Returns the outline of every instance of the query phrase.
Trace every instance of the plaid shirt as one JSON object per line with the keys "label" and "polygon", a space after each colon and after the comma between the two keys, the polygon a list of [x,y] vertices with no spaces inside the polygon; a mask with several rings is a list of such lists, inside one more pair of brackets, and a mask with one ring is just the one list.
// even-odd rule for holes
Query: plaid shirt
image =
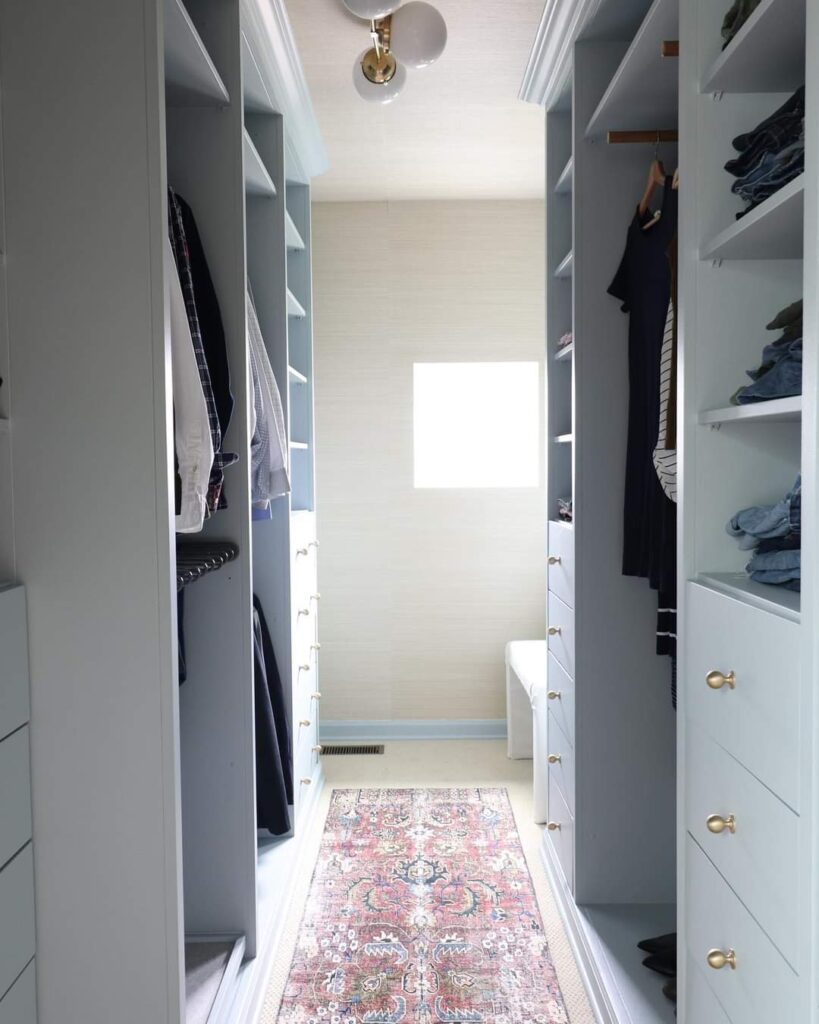
{"label": "plaid shirt", "polygon": [[765,152],[776,154],[798,139],[803,130],[805,110],[805,90],[803,85],[777,110],[750,132],[741,135],[733,140],[732,145],[740,155],[726,163],[725,170],[737,177],[744,177],[758,162]]}
{"label": "plaid shirt", "polygon": [[222,492],[224,480],[224,468],[238,461],[238,455],[222,452],[222,439],[216,404],[198,318],[188,250],[182,219],[182,212],[174,192],[168,188],[168,201],[169,234],[184,298],[198,370],[207,408],[214,454],[214,460],[210,476],[207,498],[208,512],[212,513],[227,506]]}

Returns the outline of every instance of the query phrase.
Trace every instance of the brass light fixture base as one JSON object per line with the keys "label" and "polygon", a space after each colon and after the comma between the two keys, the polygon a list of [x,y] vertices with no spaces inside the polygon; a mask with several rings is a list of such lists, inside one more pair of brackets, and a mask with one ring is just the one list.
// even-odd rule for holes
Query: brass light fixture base
{"label": "brass light fixture base", "polygon": [[379,54],[374,46],[364,54],[361,66],[365,77],[372,83],[381,85],[386,84],[394,77],[397,69],[396,59],[389,53],[382,50]]}

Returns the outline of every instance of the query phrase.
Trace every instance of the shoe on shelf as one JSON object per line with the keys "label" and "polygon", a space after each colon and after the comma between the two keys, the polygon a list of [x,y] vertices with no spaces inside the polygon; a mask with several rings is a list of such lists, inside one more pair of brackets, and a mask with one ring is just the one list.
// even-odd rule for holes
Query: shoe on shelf
{"label": "shoe on shelf", "polygon": [[657,937],[644,940],[638,943],[638,948],[643,951],[649,953],[661,953],[671,950],[676,951],[677,941],[677,933],[669,933]]}

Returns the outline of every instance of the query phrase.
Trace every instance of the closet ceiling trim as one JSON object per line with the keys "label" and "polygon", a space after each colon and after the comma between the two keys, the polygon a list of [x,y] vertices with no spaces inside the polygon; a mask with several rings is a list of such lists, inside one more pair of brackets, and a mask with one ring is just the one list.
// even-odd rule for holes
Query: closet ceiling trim
{"label": "closet ceiling trim", "polygon": [[[299,179],[305,181],[324,172],[328,166],[327,154],[313,106],[307,82],[285,6],[284,0],[241,0],[242,26],[262,79],[269,94],[283,117],[288,151],[295,157]],[[288,178],[297,177],[290,170],[288,166]]]}
{"label": "closet ceiling trim", "polygon": [[547,0],[518,95],[522,100],[552,108],[560,97],[571,70],[573,45],[584,25],[597,13],[605,0]]}

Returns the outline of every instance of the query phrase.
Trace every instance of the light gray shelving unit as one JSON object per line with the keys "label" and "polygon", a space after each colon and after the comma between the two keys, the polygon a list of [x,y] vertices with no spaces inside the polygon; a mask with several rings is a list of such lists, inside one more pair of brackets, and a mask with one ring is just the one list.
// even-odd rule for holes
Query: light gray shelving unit
{"label": "light gray shelving unit", "polygon": [[[125,0],[114,15],[94,0],[79,0],[67,13],[45,0],[0,7],[0,94],[3,98],[2,171],[7,214],[2,224],[0,275],[0,362],[0,422],[19,418],[20,429],[0,429],[0,576],[26,583],[32,670],[32,767],[34,855],[38,925],[47,949],[35,981],[41,1021],[118,1021],[122,1024],[249,1024],[258,1020],[305,829],[323,781],[318,745],[317,600],[313,466],[309,184],[326,160],[284,6],[279,0]],[[172,396],[164,285],[168,184],[188,202],[196,219],[224,324],[234,408],[223,449],[240,456],[224,477],[228,506],[206,521],[201,538],[232,541],[239,557],[185,589],[186,683],[178,686]],[[256,822],[252,594],[265,609],[293,722],[294,831],[279,838],[258,831]],[[289,465],[294,494],[274,499],[268,519],[251,518],[246,290],[249,284],[283,403],[289,437],[310,443]],[[33,964],[14,984],[13,1024],[34,1024],[18,1010],[33,992]]]}

